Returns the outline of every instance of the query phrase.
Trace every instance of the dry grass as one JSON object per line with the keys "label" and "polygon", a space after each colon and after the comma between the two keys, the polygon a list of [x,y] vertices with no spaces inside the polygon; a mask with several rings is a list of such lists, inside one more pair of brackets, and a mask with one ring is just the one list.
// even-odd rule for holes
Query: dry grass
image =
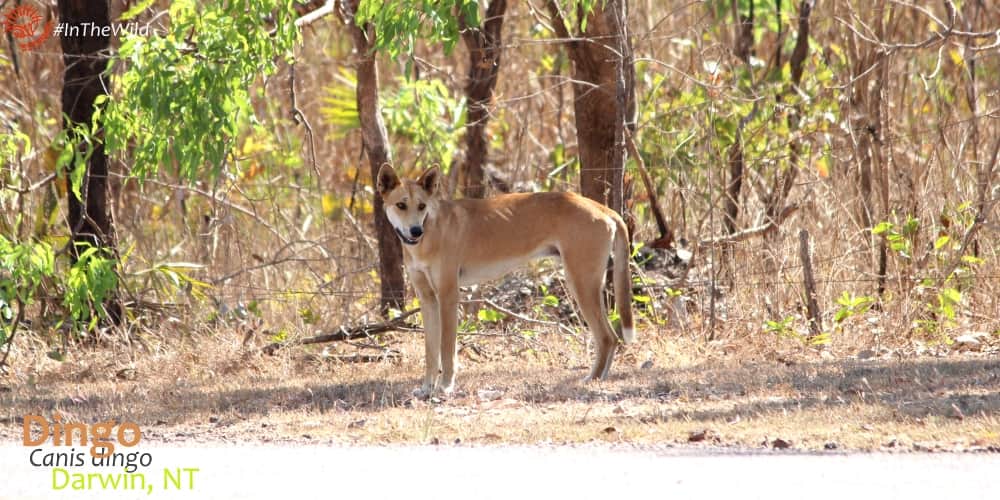
{"label": "dry grass", "polygon": [[[964,449],[1000,446],[1000,361],[994,356],[967,354],[899,361],[843,359],[826,361],[810,350],[790,348],[776,360],[749,361],[751,353],[737,352],[726,342],[703,343],[684,337],[657,337],[646,331],[643,340],[624,353],[610,381],[582,385],[588,362],[586,351],[553,333],[532,341],[516,337],[466,337],[459,380],[460,392],[447,400],[419,401],[410,396],[423,367],[420,333],[399,333],[384,340],[402,353],[401,361],[363,364],[319,361],[318,349],[292,348],[270,358],[243,349],[235,335],[197,338],[158,354],[121,353],[76,351],[63,363],[45,359],[14,373],[0,393],[3,440],[18,440],[21,415],[59,411],[67,421],[94,421],[112,418],[140,423],[146,440],[166,442],[276,442],[357,444],[444,443],[484,444],[613,442],[646,445],[688,444],[692,435],[707,430],[706,439],[696,444],[748,447],[770,446],[777,437],[798,449],[820,449],[832,442],[840,449]],[[341,345],[333,348],[351,352],[356,348]]]}

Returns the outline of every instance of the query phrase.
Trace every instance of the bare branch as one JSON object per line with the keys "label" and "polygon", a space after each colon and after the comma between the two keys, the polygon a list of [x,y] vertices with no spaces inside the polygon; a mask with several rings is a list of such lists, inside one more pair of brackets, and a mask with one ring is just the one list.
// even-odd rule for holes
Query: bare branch
{"label": "bare branch", "polygon": [[421,309],[413,309],[389,321],[375,324],[365,324],[352,327],[340,326],[335,332],[286,342],[274,342],[264,347],[262,351],[267,354],[272,355],[278,350],[284,347],[352,340],[360,338],[367,338],[380,333],[403,329],[414,329],[415,326],[404,321]]}
{"label": "bare branch", "polygon": [[546,0],[546,6],[549,11],[552,22],[552,25],[558,37],[564,40],[570,47],[575,47],[577,43],[574,37],[569,33],[565,18],[555,0]]}
{"label": "bare branch", "polygon": [[322,18],[335,12],[336,0],[327,0],[322,6],[302,16],[295,20],[295,26],[299,28],[309,25]]}

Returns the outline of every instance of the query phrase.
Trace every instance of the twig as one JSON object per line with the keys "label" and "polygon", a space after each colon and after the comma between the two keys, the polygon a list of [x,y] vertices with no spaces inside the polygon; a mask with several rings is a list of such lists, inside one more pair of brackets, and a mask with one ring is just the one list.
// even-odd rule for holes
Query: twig
{"label": "twig", "polygon": [[297,105],[295,86],[295,76],[296,60],[290,64],[289,80],[290,102],[292,110],[292,119],[297,124],[301,124],[305,127],[310,147],[310,158],[311,166],[318,182],[322,179],[317,164],[313,128],[304,114]]}
{"label": "twig", "polygon": [[482,301],[491,307],[502,313],[513,317],[523,321],[549,326],[553,326],[558,328],[562,331],[571,335],[576,335],[571,329],[560,323],[532,318],[525,316],[505,308],[489,299],[483,299]]}
{"label": "twig", "polygon": [[403,321],[421,309],[417,308],[406,312],[390,321],[374,324],[366,324],[348,328],[344,326],[339,327],[335,332],[287,342],[274,342],[264,347],[262,351],[271,356],[278,350],[284,347],[351,340],[361,338],[367,338],[373,335],[390,331],[399,330],[403,328],[415,328],[415,325]]}
{"label": "twig", "polygon": [[629,152],[636,161],[645,187],[650,200],[650,204],[660,233],[660,240],[666,240],[662,243],[669,245],[673,239],[673,234],[670,230],[661,209],[657,193],[643,159],[638,151],[634,141],[633,134],[626,128],[625,132],[626,144]]}
{"label": "twig", "polygon": [[44,177],[43,178],[27,187],[14,187],[6,184],[0,185],[0,189],[4,189],[15,192],[22,195],[30,194],[32,192],[44,186],[57,178],[56,174],[52,173]]}
{"label": "twig", "polygon": [[948,19],[947,23],[933,15],[928,9],[918,5],[899,2],[898,0],[890,0],[891,3],[917,10],[929,18],[938,25],[945,29],[941,31],[936,31],[923,41],[912,43],[888,43],[862,33],[850,23],[838,17],[833,18],[838,22],[842,24],[860,38],[871,44],[879,46],[888,51],[894,51],[900,49],[923,49],[938,43],[943,43],[953,36],[971,39],[990,38],[995,37],[997,41],[993,44],[984,46],[970,46],[970,50],[975,51],[989,50],[1000,45],[1000,30],[981,32],[974,32],[955,30],[956,18],[956,8],[951,0],[946,0],[944,4],[948,13]]}
{"label": "twig", "polygon": [[309,25],[318,20],[328,15],[333,14],[335,10],[336,0],[327,0],[322,6],[302,16],[295,20],[295,26],[299,28]]}
{"label": "twig", "polygon": [[998,202],[997,198],[987,199],[1000,155],[1000,138],[995,145],[987,167],[979,186],[978,202],[979,210],[972,224],[964,234],[959,250],[947,267],[941,278],[942,283],[948,279],[955,271],[966,254],[966,250],[979,231],[987,221],[995,203]]}
{"label": "twig", "polygon": [[18,331],[17,328],[24,318],[24,305],[17,299],[18,312],[12,324],[11,331],[5,342],[6,348],[4,351],[3,357],[0,361],[0,368],[7,366],[7,360],[11,350],[13,347],[13,342]]}
{"label": "twig", "polygon": [[792,204],[784,208],[775,220],[770,221],[763,225],[747,229],[721,237],[698,241],[698,247],[707,247],[721,245],[728,245],[754,237],[770,233],[776,230],[785,219],[801,207],[797,204]]}
{"label": "twig", "polygon": [[143,182],[151,183],[175,189],[182,189],[187,191],[207,198],[226,207],[253,218],[256,222],[276,236],[282,243],[287,245],[289,242],[275,227],[258,215],[255,211],[225,199],[214,193],[210,193],[199,188],[190,185],[180,186],[150,178]]}
{"label": "twig", "polygon": [[345,355],[320,355],[310,356],[311,359],[317,361],[334,361],[344,363],[375,363],[380,362],[401,360],[402,354],[396,350],[387,350],[378,354],[360,354],[360,353]]}

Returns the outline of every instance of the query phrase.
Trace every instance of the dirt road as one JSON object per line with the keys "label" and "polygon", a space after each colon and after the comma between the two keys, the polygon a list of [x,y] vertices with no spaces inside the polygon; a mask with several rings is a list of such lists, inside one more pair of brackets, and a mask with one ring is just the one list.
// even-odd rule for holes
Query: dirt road
{"label": "dirt road", "polygon": [[65,498],[357,498],[588,498],[838,498],[995,498],[1000,484],[1000,454],[811,454],[755,453],[718,449],[637,449],[596,446],[562,447],[469,447],[448,445],[404,447],[244,446],[227,445],[204,448],[145,446],[131,451],[149,454],[152,464],[138,469],[143,482],[130,491],[102,489],[94,477],[89,490],[73,491],[74,473],[120,473],[120,468],[65,467],[66,472],[54,472],[53,467],[34,467],[29,464],[31,449],[7,444],[0,448],[0,471],[4,477],[0,499]]}

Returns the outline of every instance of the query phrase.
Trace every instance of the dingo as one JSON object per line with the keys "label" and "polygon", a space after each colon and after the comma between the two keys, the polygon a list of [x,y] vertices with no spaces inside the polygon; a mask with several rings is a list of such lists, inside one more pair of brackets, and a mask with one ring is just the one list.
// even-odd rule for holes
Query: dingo
{"label": "dingo", "polygon": [[523,193],[502,195],[487,199],[442,200],[438,197],[440,171],[432,166],[415,181],[400,181],[392,166],[385,164],[379,170],[376,183],[387,217],[403,245],[405,266],[420,302],[425,330],[426,372],[418,395],[427,395],[438,389],[448,394],[453,390],[456,367],[456,339],[459,287],[496,278],[530,260],[552,256],[562,257],[569,287],[594,338],[596,358],[587,380],[603,378],[608,374],[619,339],[608,320],[603,295],[607,259],[613,250],[613,276],[617,310],[621,319],[621,337],[626,344],[634,341],[627,227],[614,210],[574,193]]}

